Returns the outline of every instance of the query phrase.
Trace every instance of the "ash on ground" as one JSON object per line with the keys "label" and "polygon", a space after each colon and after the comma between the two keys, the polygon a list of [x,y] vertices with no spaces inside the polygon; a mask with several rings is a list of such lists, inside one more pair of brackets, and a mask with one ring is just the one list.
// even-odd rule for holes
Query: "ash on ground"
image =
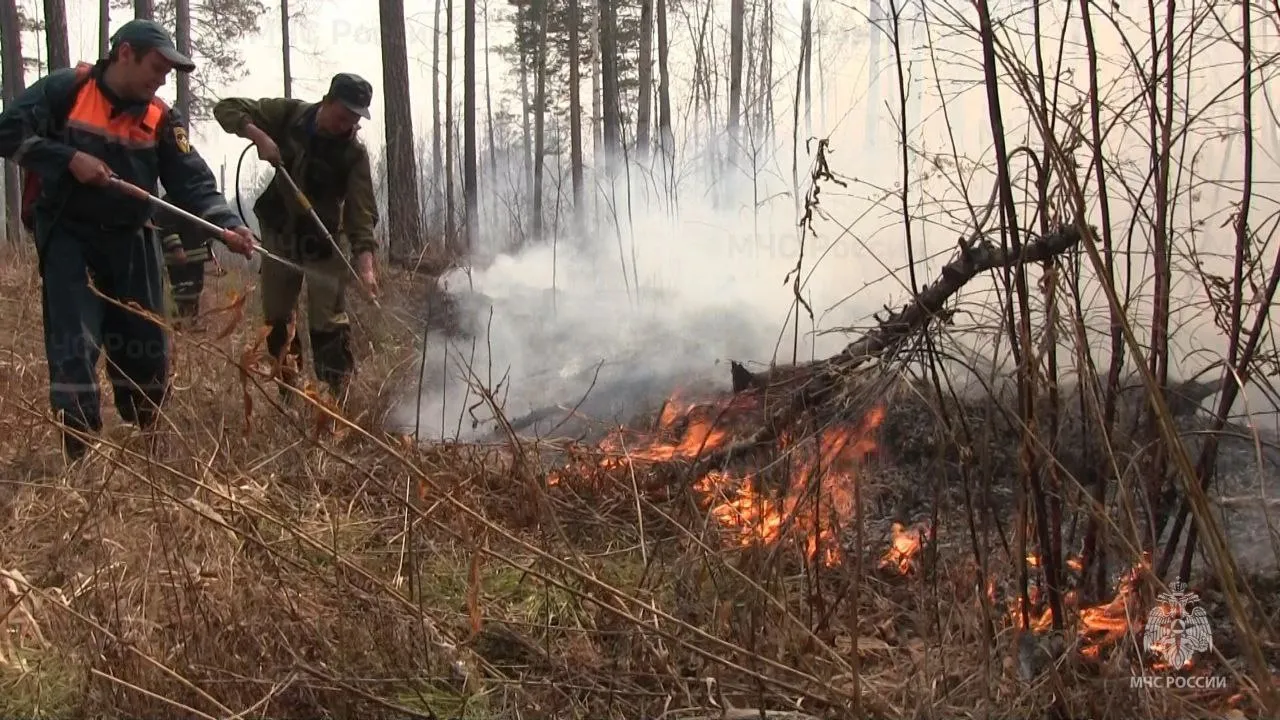
{"label": "ash on ground", "polygon": [[[888,473],[900,478],[879,509],[889,521],[908,523],[926,521],[936,494],[953,525],[966,509],[963,478],[968,475],[970,496],[981,518],[995,518],[1010,532],[1016,513],[1015,489],[1021,474],[1021,426],[1014,401],[971,397],[948,405],[952,430],[948,430],[928,389],[898,393],[889,404],[879,437]],[[1228,422],[1219,435],[1215,470],[1209,498],[1241,573],[1247,576],[1275,575],[1280,564],[1280,451],[1275,433]],[[1108,509],[1118,527],[1128,527],[1114,489],[1121,486],[1134,487],[1143,480],[1138,460],[1147,446],[1128,432],[1146,401],[1143,392],[1121,394],[1117,428],[1111,439],[1122,478],[1118,483],[1101,441],[1083,431],[1082,414],[1072,392],[1064,392],[1053,451],[1059,493],[1068,498],[1064,506],[1080,507],[1082,490],[1099,479],[1099,467],[1109,488]],[[1194,467],[1211,429],[1212,416],[1199,402],[1171,402],[1177,429]],[[1078,555],[1085,519],[1063,518],[1064,547],[1074,537],[1077,546],[1063,548]],[[1192,570],[1199,575],[1209,575],[1201,543]],[[1042,413],[1038,422],[1048,425]],[[1167,531],[1160,538],[1162,548]]]}

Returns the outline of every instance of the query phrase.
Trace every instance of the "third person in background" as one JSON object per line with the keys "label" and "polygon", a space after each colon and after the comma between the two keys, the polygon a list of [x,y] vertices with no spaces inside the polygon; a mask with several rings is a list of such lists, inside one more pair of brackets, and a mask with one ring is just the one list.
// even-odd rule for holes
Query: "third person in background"
{"label": "third person in background", "polygon": [[[260,158],[278,169],[254,206],[265,248],[306,268],[308,328],[316,377],[342,400],[355,367],[345,295],[353,270],[370,293],[377,293],[373,258],[378,245],[374,233],[378,218],[369,154],[357,136],[360,118],[370,119],[372,85],[356,74],[342,73],[333,76],[328,93],[318,102],[279,98],[228,98],[216,103],[212,114],[224,130],[254,142]],[[262,308],[266,323],[272,328],[267,341],[269,353],[278,358],[284,353],[288,327],[305,278],[299,271],[265,257],[261,270]],[[283,169],[294,180],[337,245],[330,243],[278,170]],[[301,368],[301,344],[297,335],[287,350]],[[297,386],[297,376],[285,376],[283,380]]]}
{"label": "third person in background", "polygon": [[[200,300],[204,286],[206,263],[213,260],[210,244],[205,235],[185,226],[180,219],[164,213],[156,222],[171,288],[171,295],[176,311],[179,326],[189,327],[199,315]],[[161,199],[172,204],[173,199],[166,193]]]}

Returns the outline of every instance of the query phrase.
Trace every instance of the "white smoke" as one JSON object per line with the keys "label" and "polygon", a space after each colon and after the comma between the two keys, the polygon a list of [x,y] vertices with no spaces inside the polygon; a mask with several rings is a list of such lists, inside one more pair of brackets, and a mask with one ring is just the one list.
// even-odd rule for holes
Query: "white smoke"
{"label": "white smoke", "polygon": [[[572,238],[541,243],[515,255],[499,255],[490,265],[467,276],[461,270],[443,279],[448,291],[456,297],[475,339],[474,359],[470,340],[447,340],[440,332],[429,335],[421,399],[412,388],[394,424],[432,438],[473,438],[491,433],[490,411],[464,383],[468,361],[476,375],[471,381],[499,390],[506,417],[514,420],[539,409],[570,408],[583,400],[579,413],[609,423],[625,422],[682,388],[729,389],[731,359],[758,370],[774,359],[781,363],[832,355],[849,340],[841,335],[817,336],[814,330],[863,321],[885,298],[868,295],[839,304],[841,299],[884,270],[875,263],[872,250],[845,236],[830,249],[839,229],[830,222],[817,222],[822,237],[806,235],[800,294],[815,313],[812,322],[802,306],[797,338],[792,277],[800,254],[801,236],[794,198],[779,176],[726,180],[723,171],[713,199],[694,204],[684,192],[676,220],[658,202],[640,203],[633,197],[621,234],[611,227],[574,247]],[[529,431],[545,431],[566,417],[562,409]],[[627,207],[625,178],[617,182],[617,207]],[[802,156],[801,193],[811,185]],[[756,197],[774,197],[760,204]]]}

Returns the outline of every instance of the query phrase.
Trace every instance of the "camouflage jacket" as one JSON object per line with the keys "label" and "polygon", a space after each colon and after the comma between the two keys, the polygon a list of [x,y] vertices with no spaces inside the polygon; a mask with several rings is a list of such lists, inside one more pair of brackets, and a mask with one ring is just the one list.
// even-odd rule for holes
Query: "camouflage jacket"
{"label": "camouflage jacket", "polygon": [[[273,98],[258,99],[228,98],[218,102],[213,109],[214,117],[224,130],[243,137],[244,128],[251,122],[275,141],[279,148],[284,167],[311,203],[322,222],[340,244],[345,237],[353,255],[376,250],[377,242],[374,231],[379,220],[368,151],[357,137],[331,139],[315,134],[313,130],[315,113],[320,105],[295,99]],[[275,176],[254,205],[254,211],[264,230],[303,236],[315,233],[314,222],[296,200],[284,180]]]}

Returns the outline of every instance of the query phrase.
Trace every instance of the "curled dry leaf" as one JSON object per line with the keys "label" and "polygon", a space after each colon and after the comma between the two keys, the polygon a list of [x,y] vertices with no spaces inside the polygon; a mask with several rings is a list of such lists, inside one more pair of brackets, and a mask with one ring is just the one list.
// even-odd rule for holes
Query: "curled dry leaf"
{"label": "curled dry leaf", "polygon": [[[880,638],[866,636],[857,638],[857,650],[863,654],[870,652],[886,652],[892,649],[890,645]],[[840,635],[834,639],[834,646],[839,653],[846,655],[852,651],[854,644],[850,635]]]}
{"label": "curled dry leaf", "polygon": [[0,664],[26,672],[28,668],[24,656],[18,652],[25,641],[32,641],[39,647],[45,647],[47,643],[36,620],[39,611],[38,596],[30,591],[31,586],[19,570],[0,570],[0,619]]}
{"label": "curled dry leaf", "polygon": [[335,400],[327,394],[317,389],[313,383],[308,382],[303,393],[316,404],[313,425],[313,429],[316,438],[327,435],[332,437],[336,440],[344,436],[346,432],[346,426],[340,426],[335,418],[341,414]]}
{"label": "curled dry leaf", "polygon": [[229,336],[243,321],[245,303],[248,295],[241,293],[235,293],[233,290],[231,301],[227,306],[210,311],[209,315],[225,312],[232,312],[232,317],[224,327],[216,336],[215,340],[222,340]]}
{"label": "curled dry leaf", "polygon": [[233,544],[237,544],[240,541],[237,535],[223,516],[210,506],[194,497],[189,497],[186,502],[189,507],[198,514],[218,525],[220,531],[226,533]]}
{"label": "curled dry leaf", "polygon": [[249,387],[249,376],[262,357],[261,348],[271,330],[269,326],[265,326],[259,329],[256,339],[241,355],[239,364],[244,405],[245,433],[248,434],[251,430],[251,418],[253,405]]}

